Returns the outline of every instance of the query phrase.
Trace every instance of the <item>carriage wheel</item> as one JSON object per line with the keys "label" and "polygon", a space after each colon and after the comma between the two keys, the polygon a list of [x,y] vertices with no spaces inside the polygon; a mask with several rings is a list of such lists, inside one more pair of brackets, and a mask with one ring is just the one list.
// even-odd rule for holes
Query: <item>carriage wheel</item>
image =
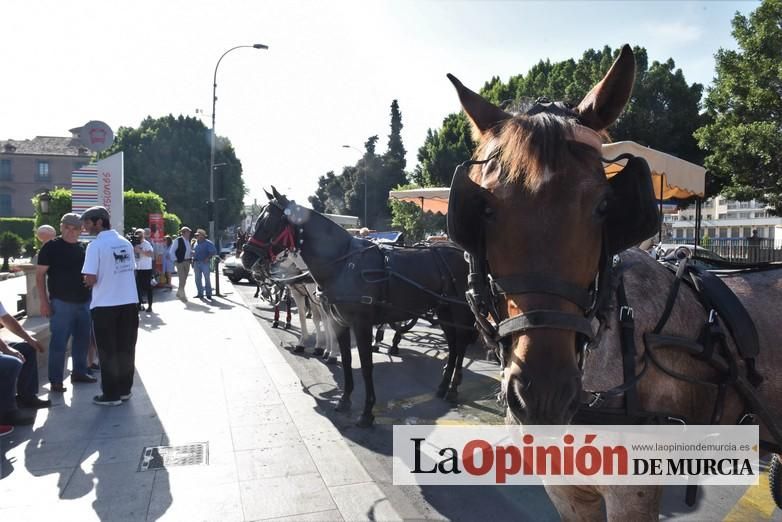
{"label": "carriage wheel", "polygon": [[782,457],[778,454],[774,454],[769,469],[769,482],[771,495],[778,508],[782,509]]}
{"label": "carriage wheel", "polygon": [[419,318],[415,317],[407,321],[402,321],[389,324],[393,330],[398,333],[406,333],[416,325],[418,319]]}

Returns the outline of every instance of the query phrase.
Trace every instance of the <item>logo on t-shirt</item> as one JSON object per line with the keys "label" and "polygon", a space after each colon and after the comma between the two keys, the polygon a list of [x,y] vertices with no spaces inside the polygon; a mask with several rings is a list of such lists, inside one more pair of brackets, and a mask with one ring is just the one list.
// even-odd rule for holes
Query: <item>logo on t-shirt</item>
{"label": "logo on t-shirt", "polygon": [[125,245],[120,247],[112,247],[112,252],[114,260],[114,272],[115,274],[134,270],[133,258],[131,256],[131,252]]}

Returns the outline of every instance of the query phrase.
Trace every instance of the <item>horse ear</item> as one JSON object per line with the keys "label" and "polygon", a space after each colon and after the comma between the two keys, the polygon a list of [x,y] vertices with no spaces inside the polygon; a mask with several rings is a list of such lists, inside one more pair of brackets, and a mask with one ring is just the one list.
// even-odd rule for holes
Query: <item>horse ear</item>
{"label": "horse ear", "polygon": [[448,78],[456,88],[460,101],[465,112],[473,124],[474,128],[481,134],[501,122],[511,117],[511,115],[500,109],[476,93],[467,88],[453,75],[447,74]]}
{"label": "horse ear", "polygon": [[273,185],[272,187],[271,185],[273,197],[279,201],[282,197],[282,196]]}
{"label": "horse ear", "polygon": [[275,198],[274,197],[273,195],[264,189],[264,191],[269,201],[270,199],[270,201]]}
{"label": "horse ear", "polygon": [[629,45],[625,44],[616,60],[604,77],[584,98],[577,107],[576,111],[579,115],[579,120],[585,125],[597,131],[605,129],[615,121],[626,105],[631,95],[635,79],[635,60],[633,52]]}

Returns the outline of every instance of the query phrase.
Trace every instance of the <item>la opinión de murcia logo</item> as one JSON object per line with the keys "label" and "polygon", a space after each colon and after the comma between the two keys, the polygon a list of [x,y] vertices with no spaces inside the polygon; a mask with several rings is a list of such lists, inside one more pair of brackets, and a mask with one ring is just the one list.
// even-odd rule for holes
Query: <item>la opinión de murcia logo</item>
{"label": "la opini\u00f3n de murcia logo", "polygon": [[106,137],[107,133],[105,129],[94,128],[89,131],[89,138],[91,144],[105,144]]}

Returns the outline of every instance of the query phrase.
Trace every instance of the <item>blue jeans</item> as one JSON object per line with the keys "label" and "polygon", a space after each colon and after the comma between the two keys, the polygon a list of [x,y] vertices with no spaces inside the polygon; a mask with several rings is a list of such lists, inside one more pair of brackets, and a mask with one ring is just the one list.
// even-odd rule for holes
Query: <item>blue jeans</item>
{"label": "blue jeans", "polygon": [[[212,291],[210,276],[209,261],[196,261],[194,264],[194,273],[198,296],[202,296],[204,292],[205,287],[207,297],[211,297]],[[202,282],[202,274],[205,281],[206,282]]]}
{"label": "blue jeans", "polygon": [[21,353],[26,359],[24,364],[16,357],[0,353],[0,418],[8,412],[16,409],[15,395],[19,395],[26,400],[38,396],[38,380],[36,352],[28,343],[12,343],[7,344]]}
{"label": "blue jeans", "polygon": [[51,335],[49,347],[48,368],[49,382],[62,384],[65,364],[65,353],[68,340],[72,338],[71,354],[72,360],[72,374],[88,375],[87,362],[87,353],[90,340],[91,324],[89,302],[81,303],[72,303],[56,299],[51,299],[50,331]]}

